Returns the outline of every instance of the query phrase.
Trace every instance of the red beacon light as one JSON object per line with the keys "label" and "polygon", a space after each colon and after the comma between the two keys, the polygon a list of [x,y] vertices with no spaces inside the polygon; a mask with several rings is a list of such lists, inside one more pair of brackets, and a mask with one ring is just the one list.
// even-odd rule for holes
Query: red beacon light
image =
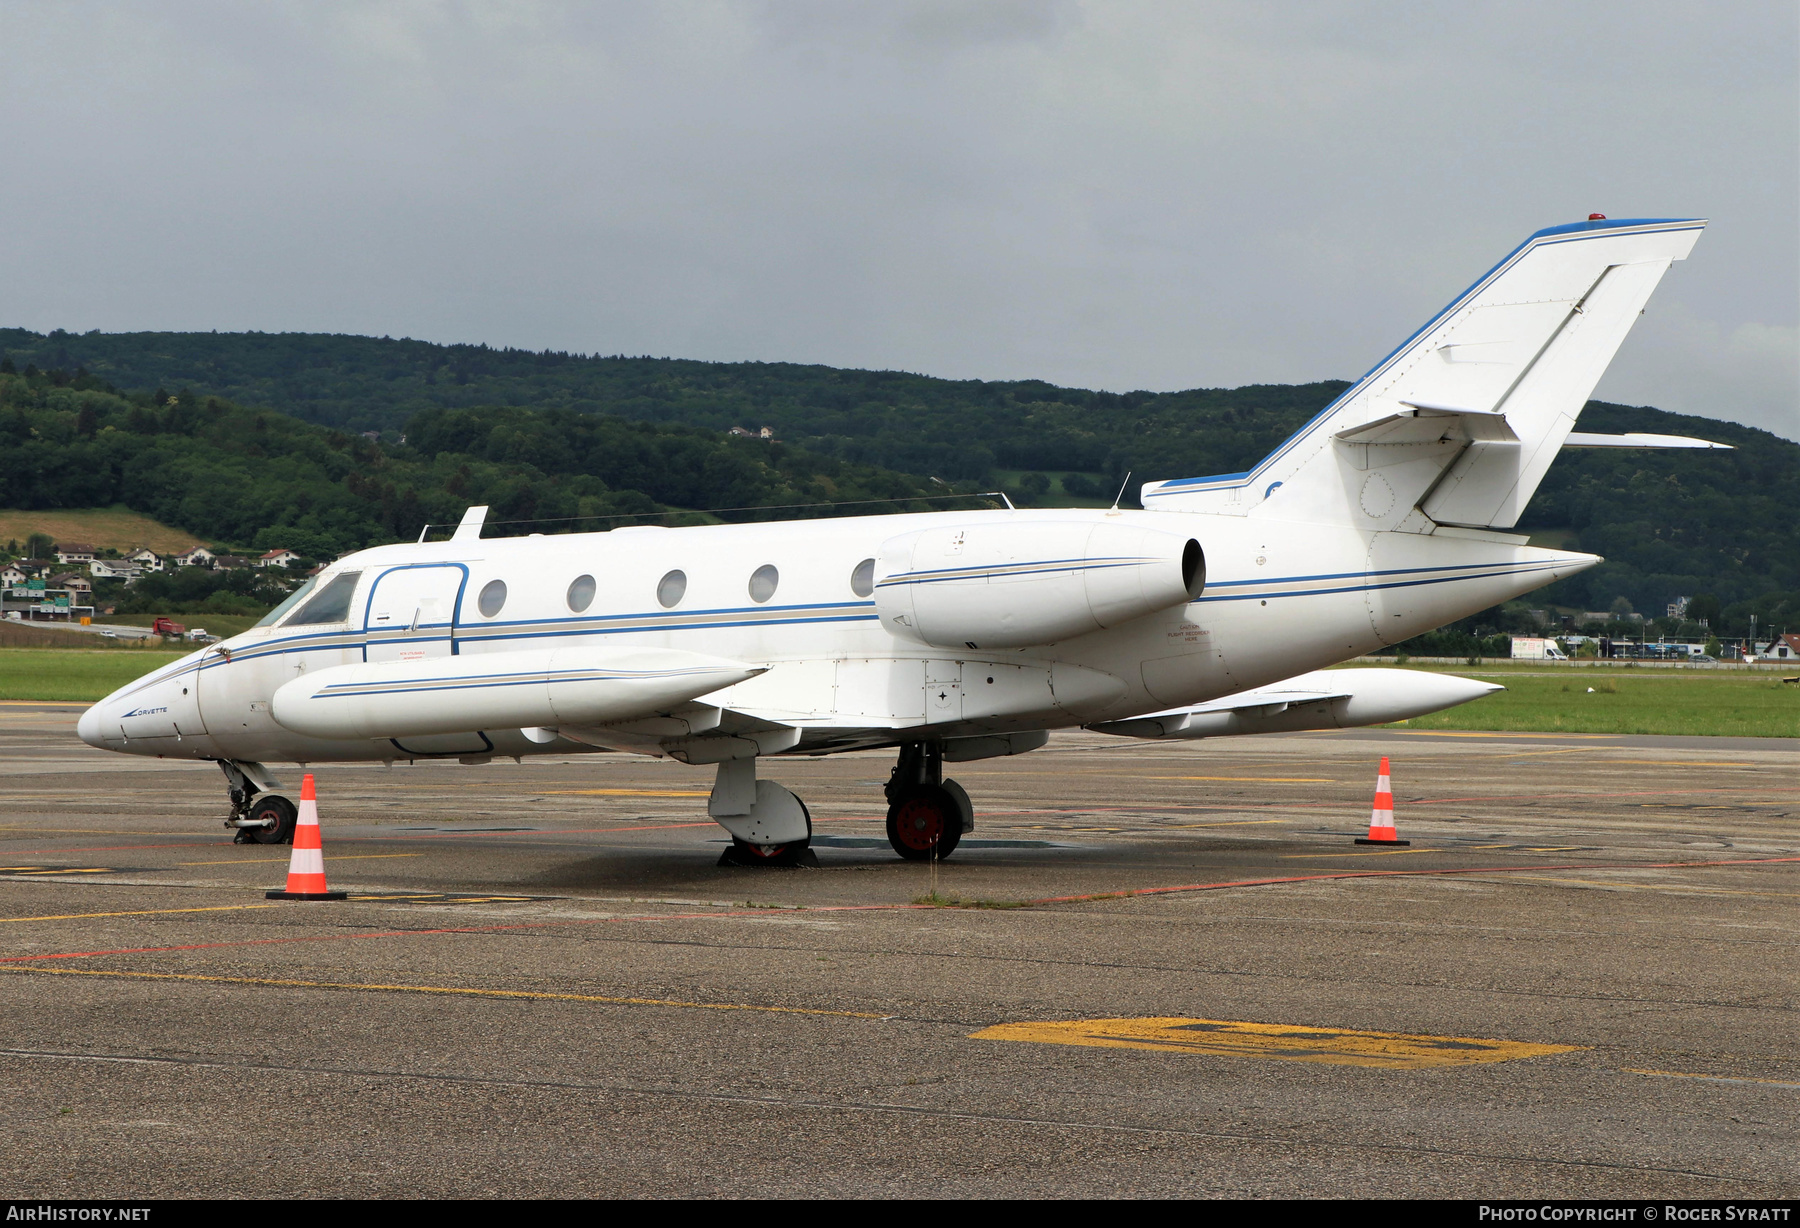
{"label": "red beacon light", "polygon": [[1606,215],[1599,213],[1590,213],[1587,220],[1591,221],[1606,220]]}

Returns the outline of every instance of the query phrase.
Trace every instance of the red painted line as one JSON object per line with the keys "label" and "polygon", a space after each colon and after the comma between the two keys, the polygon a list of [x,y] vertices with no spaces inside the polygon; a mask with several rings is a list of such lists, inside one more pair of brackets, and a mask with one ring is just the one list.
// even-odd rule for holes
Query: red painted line
{"label": "red painted line", "polygon": [[64,847],[20,850],[14,849],[0,849],[0,856],[9,858],[34,854],[56,854],[81,851],[115,851],[153,849],[191,849],[218,846],[231,846],[232,841],[209,840],[205,844],[189,845],[164,844],[109,846]]}
{"label": "red painted line", "polygon": [[[480,934],[554,927],[620,923],[639,921],[698,919],[740,916],[767,916],[770,909],[740,909],[709,912],[650,914],[496,925],[300,936],[138,948],[129,948],[0,957],[0,964],[4,964],[120,955],[165,953],[266,945],[457,934]],[[884,905],[824,906],[799,910],[779,910],[818,912],[899,910],[926,909],[934,905],[890,904]]]}
{"label": "red painted line", "polygon": [[1402,799],[1405,804],[1420,805],[1466,802],[1495,802],[1517,800],[1560,799],[1605,799],[1636,796],[1677,796],[1740,793],[1800,793],[1800,789],[1766,788],[1750,788],[1689,789],[1621,792],[1611,790],[1579,793],[1512,794],[1430,799]]}
{"label": "red painted line", "polygon": [[[311,942],[506,932],[543,928],[650,921],[769,915],[769,909],[739,909],[705,912],[649,914],[494,925],[301,936],[178,945],[0,957],[0,964],[139,954],[151,954]],[[1608,870],[1705,867],[1799,863],[1800,857],[1767,858],[1663,863],[1600,863],[1390,871],[1373,870],[1146,888],[1018,901],[1021,907],[1257,886],[1349,879],[1538,872],[1550,870]],[[914,904],[870,904],[866,905],[832,905],[778,910],[813,913],[922,910],[942,906]]]}
{"label": "red painted line", "polygon": [[1552,870],[1606,870],[1707,867],[1738,865],[1756,865],[1800,862],[1800,857],[1770,858],[1664,863],[1575,863],[1564,865],[1541,865],[1451,869],[1429,869],[1394,871],[1371,870],[1175,886],[1146,888],[1030,900],[1024,903],[1032,905],[1077,902],[1140,896],[1342,879],[1542,872]]}

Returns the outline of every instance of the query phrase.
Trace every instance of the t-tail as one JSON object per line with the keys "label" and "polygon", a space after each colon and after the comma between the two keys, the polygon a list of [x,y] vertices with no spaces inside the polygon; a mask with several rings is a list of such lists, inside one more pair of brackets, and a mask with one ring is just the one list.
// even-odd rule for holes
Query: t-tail
{"label": "t-tail", "polygon": [[1713,446],[1669,437],[1574,435],[1576,417],[1671,262],[1686,258],[1706,222],[1700,219],[1594,220],[1536,232],[1329,406],[1248,472],[1146,484],[1141,492],[1145,507],[1352,524],[1364,529],[1430,533],[1438,526],[1502,530],[1514,525],[1563,446]]}

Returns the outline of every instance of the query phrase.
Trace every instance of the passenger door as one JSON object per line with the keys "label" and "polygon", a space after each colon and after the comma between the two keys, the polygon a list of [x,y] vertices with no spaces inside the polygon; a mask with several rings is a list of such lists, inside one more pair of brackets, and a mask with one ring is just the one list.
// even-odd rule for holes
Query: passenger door
{"label": "passenger door", "polygon": [[466,569],[459,564],[424,564],[395,568],[378,576],[371,588],[365,607],[365,660],[369,662],[421,660],[452,655],[455,651],[454,635],[460,594],[466,579]]}

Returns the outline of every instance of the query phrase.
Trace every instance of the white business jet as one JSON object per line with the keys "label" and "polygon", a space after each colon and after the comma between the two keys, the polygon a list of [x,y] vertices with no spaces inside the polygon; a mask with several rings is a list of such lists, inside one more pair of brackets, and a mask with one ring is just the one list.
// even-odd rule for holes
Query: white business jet
{"label": "white business jet", "polygon": [[1511,529],[1562,446],[1708,446],[1704,441],[1572,434],[1576,416],[1670,263],[1689,254],[1703,220],[1593,220],[1535,233],[1251,471],[1145,484],[1141,510],[982,510],[483,539],[484,508],[470,508],[450,540],[374,547],[337,560],[248,632],[202,649],[117,691],[82,716],[78,734],[91,745],[132,754],[217,760],[225,772],[241,837],[269,843],[291,839],[295,806],[268,764],[628,752],[717,767],[707,810],[734,838],[727,860],[782,863],[804,854],[812,824],[800,798],[757,772],[763,760],[889,747],[899,752],[887,789],[889,841],[907,859],[947,857],[974,821],[969,798],[943,765],[1034,750],[1058,727],[1144,738],[1181,738],[1368,725],[1435,711],[1496,689],[1488,683],[1396,670],[1324,670],[1594,566],[1597,556],[1531,547]]}

